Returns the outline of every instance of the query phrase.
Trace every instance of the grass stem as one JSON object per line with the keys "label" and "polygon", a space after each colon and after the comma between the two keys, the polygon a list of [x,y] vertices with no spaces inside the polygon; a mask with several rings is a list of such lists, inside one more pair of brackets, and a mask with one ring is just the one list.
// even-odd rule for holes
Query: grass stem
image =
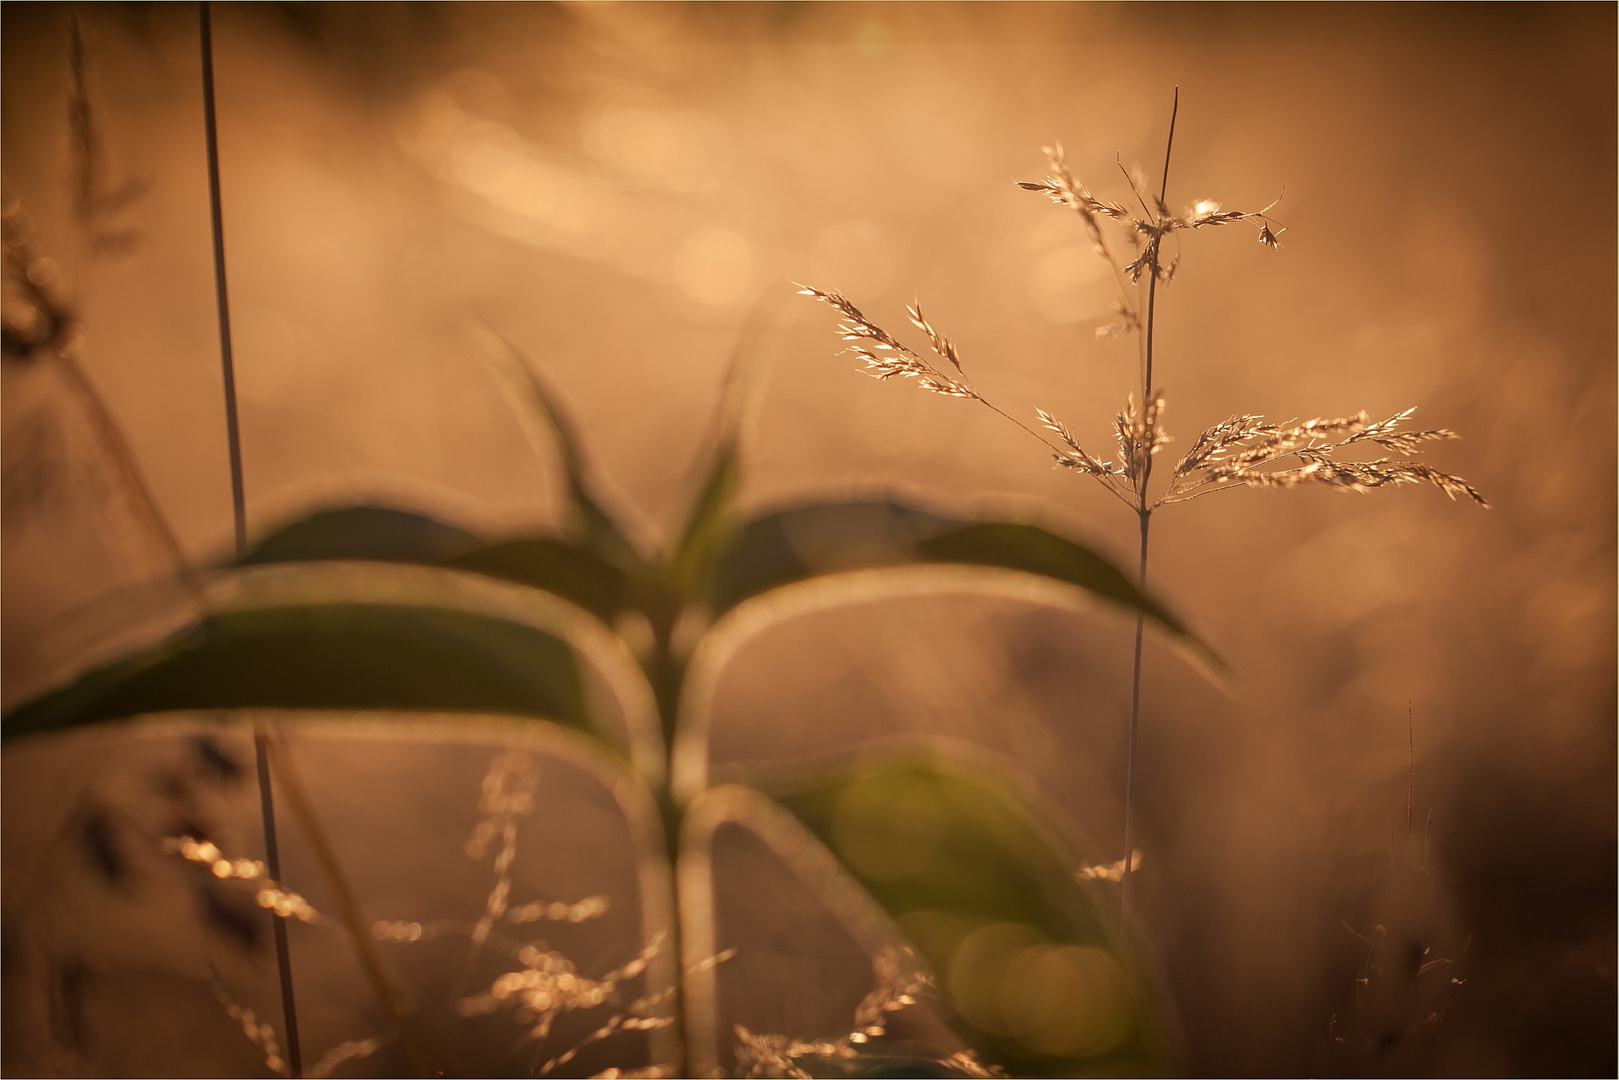
{"label": "grass stem", "polygon": [[[231,479],[235,548],[238,560],[247,553],[245,504],[226,272],[217,133],[210,4],[205,0],[198,4],[204,114],[211,217],[211,227]],[[271,913],[290,1071],[295,1079],[303,1074],[294,992],[285,920]],[[272,786],[268,758],[269,730],[262,721],[255,724],[255,751],[267,869],[279,886],[281,882]]]}
{"label": "grass stem", "polygon": [[272,775],[279,780],[297,823],[303,831],[335,902],[336,910],[353,943],[373,992],[388,1021],[397,1042],[416,1076],[425,1077],[432,1075],[406,1033],[401,1009],[375,946],[366,929],[357,900],[343,873],[335,852],[294,769],[284,742],[278,735],[272,733],[266,743]]}
{"label": "grass stem", "polygon": [[[1134,807],[1135,763],[1137,751],[1144,628],[1144,615],[1138,614],[1135,641],[1127,759],[1125,806],[1124,857],[1121,881],[1121,927],[1127,923],[1129,909],[1134,837],[1133,811]],[[1138,585],[1141,590],[1145,591],[1150,515],[1150,511],[1142,511],[1140,515],[1140,557]]]}
{"label": "grass stem", "polygon": [[[1127,760],[1123,870],[1121,878],[1121,926],[1127,923],[1130,903],[1131,870],[1133,861],[1135,768],[1138,742],[1144,626],[1144,616],[1138,614],[1135,640]],[[1149,479],[1151,474],[1155,434],[1150,430],[1145,433],[1149,444],[1143,456],[1136,489],[1140,536],[1138,587],[1144,592],[1146,587],[1149,529],[1152,509],[1147,500]],[[1148,292],[1144,333],[1144,357],[1141,409],[1150,411],[1153,391],[1152,379],[1156,286],[1159,276],[1158,242],[1155,238],[1148,274]],[[1161,188],[1158,200],[1160,214],[1166,213],[1167,179],[1178,107],[1178,87],[1176,87],[1168,136]]]}

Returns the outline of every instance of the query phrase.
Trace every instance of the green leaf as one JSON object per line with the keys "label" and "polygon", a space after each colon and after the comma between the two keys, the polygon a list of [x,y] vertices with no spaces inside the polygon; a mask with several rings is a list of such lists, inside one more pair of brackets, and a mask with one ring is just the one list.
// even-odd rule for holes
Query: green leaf
{"label": "green leaf", "polygon": [[1117,933],[1117,889],[1076,876],[1086,863],[1007,778],[984,765],[919,753],[845,768],[797,783],[763,786],[822,842],[918,947],[937,975],[958,1031],[988,1058],[1022,1075],[1160,1075],[1171,1059],[1169,1014],[1155,985]]}
{"label": "green leaf", "polygon": [[591,724],[575,654],[566,640],[537,628],[469,612],[390,604],[330,603],[231,611],[216,614],[153,649],[90,672],[64,688],[16,708],[0,724],[4,738],[161,711],[255,707],[476,712],[544,717],[583,729]]}
{"label": "green leaf", "polygon": [[734,347],[711,424],[712,454],[703,467],[701,485],[668,562],[668,577],[673,590],[684,602],[706,602],[723,557],[733,542],[737,522],[733,507],[741,482],[742,454],[768,372],[770,360],[784,326],[782,297],[768,294],[754,307]]}
{"label": "green leaf", "polygon": [[452,560],[484,545],[484,541],[471,532],[426,515],[390,507],[365,504],[321,511],[281,528],[260,540],[240,561],[242,565],[325,560],[366,560],[431,564]]}
{"label": "green leaf", "polygon": [[487,347],[478,351],[522,417],[538,419],[553,437],[563,465],[568,489],[570,526],[583,547],[602,560],[629,571],[641,567],[643,560],[638,550],[603,506],[595,491],[581,440],[576,427],[559,398],[540,376],[535,365],[510,341],[493,330],[484,336]]}
{"label": "green leaf", "polygon": [[740,454],[735,440],[727,440],[716,449],[708,474],[686,524],[670,558],[668,571],[675,593],[687,599],[696,599],[704,596],[711,590],[723,558],[733,539],[736,524],[732,507],[740,479]]}
{"label": "green leaf", "polygon": [[1016,571],[1080,589],[1145,615],[1223,675],[1226,664],[1161,602],[1138,589],[1127,572],[1088,546],[1035,525],[1008,521],[970,521],[949,517],[894,499],[868,499],[800,505],[766,514],[745,523],[721,561],[710,598],[716,616],[767,590],[828,574],[879,567],[926,564],[978,566]]}
{"label": "green leaf", "polygon": [[542,536],[518,538],[474,551],[446,561],[445,565],[524,584],[549,591],[583,608],[608,623],[630,603],[627,575],[623,569],[604,561],[588,550],[562,539]]}
{"label": "green leaf", "polygon": [[446,566],[545,589],[610,622],[628,603],[626,571],[577,544],[555,536],[521,537],[491,545],[469,531],[420,513],[384,506],[360,505],[322,511],[283,527],[259,542],[241,561],[243,565],[341,560],[360,560]]}

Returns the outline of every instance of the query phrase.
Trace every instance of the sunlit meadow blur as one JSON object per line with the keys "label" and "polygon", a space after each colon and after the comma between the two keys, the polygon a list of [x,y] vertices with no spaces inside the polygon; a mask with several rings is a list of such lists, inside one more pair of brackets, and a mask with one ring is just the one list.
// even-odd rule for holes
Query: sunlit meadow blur
{"label": "sunlit meadow blur", "polygon": [[[1286,418],[1419,408],[1417,422],[1463,433],[1428,456],[1489,494],[1487,514],[1420,487],[1373,493],[1238,491],[1167,516],[1153,533],[1153,583],[1233,664],[1242,685],[1227,697],[1168,649],[1148,647],[1140,764],[1138,913],[1171,988],[1192,1074],[1312,1074],[1379,1069],[1343,1036],[1373,926],[1402,918],[1408,775],[1418,824],[1432,807],[1429,932],[1465,980],[1415,1065],[1437,1074],[1611,1074],[1615,1066],[1615,25],[1612,7],[808,6],[226,6],[215,10],[221,160],[249,528],[256,535],[315,507],[369,499],[423,510],[491,536],[557,518],[557,462],[535,452],[469,343],[485,321],[525,348],[570,402],[598,466],[655,535],[671,530],[731,352],[750,317],[767,321],[770,367],[743,487],[749,507],[810,493],[902,487],[960,506],[1026,506],[1131,564],[1135,522],[987,411],[868,381],[834,351],[828,311],[792,295],[794,279],[840,289],[886,326],[919,296],[999,403],[1047,406],[1098,444],[1136,369],[1132,346],[1096,340],[1115,286],[1075,221],[1014,186],[1046,170],[1038,148],[1060,138],[1075,172],[1106,192],[1121,161],[1157,169],[1173,86],[1181,98],[1169,199],[1263,206],[1286,184],[1281,252],[1236,231],[1198,237],[1159,303],[1156,354],[1180,440],[1236,412]],[[83,366],[113,413],[184,549],[200,565],[226,557],[232,533],[193,8],[4,6],[3,173],[84,318]],[[1122,827],[1131,620],[1004,600],[918,594],[785,620],[746,645],[717,689],[714,762],[795,761],[892,733],[929,732],[978,744],[1014,761],[1113,858]],[[129,509],[81,414],[50,368],[7,365],[3,378],[4,504],[0,666],[7,709],[95,660],[85,614],[168,572],[164,553]],[[352,813],[331,826],[448,856],[398,871],[376,852],[367,877],[401,914],[452,891],[476,913],[486,878],[457,882],[485,758],[346,744],[311,767]],[[762,999],[815,1036],[849,1009],[816,1000],[811,966],[842,988],[865,961],[793,943],[812,919],[782,901],[727,916],[746,929],[728,1000]],[[7,747],[3,811],[8,912],[19,867],[47,857],[74,787],[102,781],[121,735]],[[90,88],[107,169],[148,184],[121,219],[139,235],[129,252],[86,258],[69,202],[67,18],[83,18]],[[611,833],[601,799],[556,786],[535,887],[582,897],[631,873],[569,830],[570,812]],[[113,1069],[171,1068],[160,1050],[133,1050],[115,978],[98,983]],[[18,1038],[22,1005],[7,993],[7,1072],[45,1069]],[[258,1059],[224,1020],[196,1051]],[[783,892],[757,867],[736,873],[762,896]],[[63,909],[94,925],[96,905],[82,896]]]}

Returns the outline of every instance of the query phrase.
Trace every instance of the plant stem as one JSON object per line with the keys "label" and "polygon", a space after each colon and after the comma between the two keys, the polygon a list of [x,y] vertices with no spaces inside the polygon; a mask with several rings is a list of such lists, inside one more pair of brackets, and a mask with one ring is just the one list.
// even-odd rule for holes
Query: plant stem
{"label": "plant stem", "polygon": [[[1138,614],[1135,643],[1127,759],[1123,869],[1121,879],[1121,927],[1128,921],[1134,837],[1133,809],[1134,803],[1135,763],[1137,749],[1144,627],[1144,615]],[[1139,513],[1140,531],[1140,560],[1138,582],[1141,589],[1145,591],[1150,511],[1144,510]]]}
{"label": "plant stem", "polygon": [[[1127,757],[1123,867],[1121,875],[1121,928],[1127,925],[1130,900],[1130,889],[1133,858],[1135,765],[1138,741],[1144,625],[1144,615],[1138,614],[1135,641]],[[1153,240],[1144,335],[1144,363],[1141,408],[1145,417],[1151,408],[1156,283],[1159,275],[1159,237]],[[1144,434],[1148,444],[1144,453],[1137,490],[1137,510],[1140,528],[1140,552],[1138,586],[1144,593],[1146,584],[1150,517],[1152,512],[1147,500],[1155,433],[1147,430]],[[1164,214],[1168,171],[1178,108],[1178,88],[1176,86],[1159,198],[1159,212]]]}
{"label": "plant stem", "polygon": [[[210,4],[205,0],[198,4],[205,129],[214,263],[232,491],[235,549],[239,561],[247,552],[245,505],[226,274],[214,85]],[[276,952],[290,1075],[299,1078],[303,1071],[285,920],[271,913]],[[268,758],[269,726],[261,721],[255,724],[255,752],[267,865],[271,878],[282,887],[272,787]]]}
{"label": "plant stem", "polygon": [[204,0],[199,5],[202,54],[203,95],[213,248],[230,466],[236,551],[239,558],[246,553],[247,542],[244,492],[232,344],[229,315],[220,184],[211,31],[210,4]]}
{"label": "plant stem", "polygon": [[[285,920],[271,910],[271,916],[284,1018],[290,1076],[302,1077],[302,1063]],[[266,725],[256,724],[254,740],[258,783],[261,800],[261,811],[266,849],[266,864],[269,876],[278,889],[284,889],[280,867],[268,748],[269,735]]]}
{"label": "plant stem", "polygon": [[341,866],[292,764],[284,740],[273,734],[266,742],[272,775],[278,777],[296,819],[303,830],[331,892],[339,917],[352,940],[372,990],[389,1023],[396,1041],[416,1077],[426,1077],[432,1075],[406,1032],[401,1009],[380,958],[365,928],[358,902],[342,871]]}

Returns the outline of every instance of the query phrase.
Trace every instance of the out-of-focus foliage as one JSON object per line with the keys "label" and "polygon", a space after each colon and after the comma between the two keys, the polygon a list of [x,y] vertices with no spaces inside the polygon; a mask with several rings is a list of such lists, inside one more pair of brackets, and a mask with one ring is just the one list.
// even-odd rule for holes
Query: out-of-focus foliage
{"label": "out-of-focus foliage", "polygon": [[810,778],[774,794],[831,849],[919,947],[944,984],[961,1029],[994,1060],[1030,1075],[1139,1075],[1154,1073],[1170,1060],[1163,1018],[1131,951],[1120,946],[1115,915],[1100,886],[1075,876],[1083,856],[1071,850],[1002,775],[945,758],[901,756]]}
{"label": "out-of-focus foliage", "polygon": [[[593,491],[581,441],[561,405],[514,350],[503,358],[526,406],[545,422],[561,449],[569,497],[569,532],[484,543],[465,529],[405,510],[368,504],[324,511],[276,530],[247,552],[237,572],[341,573],[345,561],[417,564],[417,575],[473,574],[503,580],[539,597],[560,597],[609,626],[636,612],[653,630],[639,657],[670,744],[684,722],[682,684],[694,640],[675,639],[679,619],[710,621],[775,589],[839,572],[911,565],[965,565],[1015,572],[1133,609],[1209,658],[1214,656],[1161,603],[1141,593],[1112,562],[1079,542],[1027,523],[950,518],[894,498],[807,504],[739,521],[733,505],[742,466],[738,394],[729,394],[706,476],[670,553],[640,552]],[[784,804],[831,847],[878,902],[909,929],[940,975],[960,1031],[973,1048],[1017,1071],[1117,1074],[1151,1071],[1169,1055],[1159,1001],[1142,982],[1129,949],[1103,926],[1095,886],[1074,877],[1080,863],[993,777],[895,761],[841,780],[827,777]],[[10,711],[2,729],[7,738],[122,717],[195,709],[277,708],[515,713],[605,733],[604,720],[590,715],[576,649],[565,633],[483,612],[400,604],[385,580],[365,597],[220,610],[157,647],[97,669],[63,688]],[[661,781],[666,770],[641,761],[644,778]],[[680,812],[664,792],[665,814],[672,829]]]}

